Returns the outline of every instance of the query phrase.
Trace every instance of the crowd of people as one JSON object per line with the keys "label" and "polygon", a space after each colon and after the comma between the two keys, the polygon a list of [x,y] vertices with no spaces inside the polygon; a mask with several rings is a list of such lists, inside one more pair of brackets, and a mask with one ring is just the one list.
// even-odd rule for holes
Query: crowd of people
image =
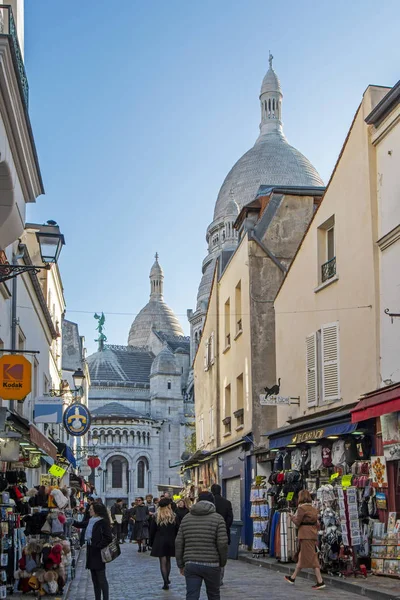
{"label": "crowd of people", "polygon": [[170,587],[171,558],[175,557],[180,573],[186,578],[187,600],[199,600],[202,583],[205,583],[208,600],[219,600],[224,571],[227,560],[229,539],[233,516],[231,503],[221,496],[221,487],[213,484],[211,491],[205,490],[200,492],[196,503],[192,503],[187,499],[180,499],[176,504],[167,491],[159,499],[149,495],[144,498],[138,496],[129,509],[119,498],[109,511],[99,498],[89,498],[88,503],[74,523],[77,528],[81,529],[81,544],[87,544],[86,568],[90,569],[96,600],[109,600],[109,588],[106,576],[106,564],[102,561],[101,550],[110,544],[114,535],[120,544],[136,542],[140,553],[150,551],[150,555],[159,559],[164,591]]}

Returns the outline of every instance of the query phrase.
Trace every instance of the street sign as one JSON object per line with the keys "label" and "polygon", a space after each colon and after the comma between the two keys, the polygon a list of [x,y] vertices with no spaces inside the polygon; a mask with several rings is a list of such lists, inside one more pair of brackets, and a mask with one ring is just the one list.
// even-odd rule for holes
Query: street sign
{"label": "street sign", "polygon": [[43,423],[52,423],[56,424],[62,422],[63,401],[62,398],[47,396],[40,396],[35,399],[34,412],[34,421],[36,424]]}
{"label": "street sign", "polygon": [[63,418],[64,426],[66,430],[70,435],[77,436],[82,436],[86,434],[90,427],[91,421],[91,417],[90,413],[88,409],[85,405],[77,403],[73,403],[65,410]]}
{"label": "street sign", "polygon": [[21,355],[3,355],[0,359],[0,398],[7,400],[22,400],[31,392],[32,386],[32,370],[30,361]]}
{"label": "street sign", "polygon": [[259,396],[260,400],[260,404],[263,406],[271,406],[286,405],[290,405],[290,397],[285,397],[278,395],[270,395],[262,394]]}

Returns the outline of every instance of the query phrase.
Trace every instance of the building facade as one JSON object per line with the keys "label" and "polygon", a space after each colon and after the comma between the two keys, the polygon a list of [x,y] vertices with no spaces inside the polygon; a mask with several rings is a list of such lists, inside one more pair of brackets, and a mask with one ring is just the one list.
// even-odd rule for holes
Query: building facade
{"label": "building facade", "polygon": [[90,377],[89,405],[93,420],[91,435],[100,438],[96,450],[101,460],[101,470],[96,485],[99,494],[109,506],[119,497],[130,503],[135,497],[149,493],[157,495],[160,489],[180,487],[179,470],[173,466],[180,461],[193,428],[194,407],[188,396],[187,390],[190,361],[189,339],[185,337],[176,317],[170,308],[164,303],[163,288],[164,275],[157,258],[150,272],[150,298],[148,303],[136,317],[129,332],[127,346],[107,345],[100,339],[98,352],[88,357]]}
{"label": "building facade", "polygon": [[[206,316],[202,323],[201,337],[192,327],[192,349],[197,347],[193,365],[196,414],[197,453],[186,462],[185,467],[190,467],[197,487],[208,486],[216,481],[222,482],[224,492],[234,505],[235,517],[244,520],[244,538],[249,544],[252,530],[249,517],[250,485],[256,473],[255,451],[264,446],[263,432],[276,426],[276,408],[261,406],[259,398],[265,387],[272,387],[277,381],[275,359],[275,321],[273,301],[325,189],[316,171],[302,155],[288,144],[282,130],[282,93],[279,81],[271,65],[262,85],[260,135],[254,147],[234,167],[223,184],[217,200],[212,228],[220,228],[215,243],[211,242],[207,260],[211,259],[199,289],[201,310],[191,314],[191,323],[200,318],[203,309]],[[208,281],[210,273],[211,268],[211,296]],[[231,238],[225,233],[233,231]],[[192,468],[193,461],[199,464]]]}

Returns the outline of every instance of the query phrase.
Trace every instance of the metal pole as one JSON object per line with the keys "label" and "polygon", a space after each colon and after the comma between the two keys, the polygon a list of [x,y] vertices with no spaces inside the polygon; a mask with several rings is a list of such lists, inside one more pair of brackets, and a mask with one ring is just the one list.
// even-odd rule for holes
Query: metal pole
{"label": "metal pole", "polygon": [[[16,349],[17,351],[17,323],[18,325],[17,316],[17,278],[13,278],[12,283],[12,295],[11,318],[11,351],[13,354]],[[18,260],[15,254],[12,261],[13,265],[18,265]],[[10,410],[14,410],[14,402],[13,399],[10,403]]]}

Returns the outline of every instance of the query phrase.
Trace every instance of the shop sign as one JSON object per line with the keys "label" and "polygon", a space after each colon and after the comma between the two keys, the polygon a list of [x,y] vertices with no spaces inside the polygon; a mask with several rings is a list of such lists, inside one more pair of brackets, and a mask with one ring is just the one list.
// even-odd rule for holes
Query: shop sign
{"label": "shop sign", "polygon": [[400,415],[398,411],[380,416],[381,429],[382,433],[382,441],[384,449],[384,455],[387,461],[400,460]]}
{"label": "shop sign", "polygon": [[66,471],[67,470],[63,468],[55,464],[51,466],[49,470],[49,474],[53,475],[53,476],[58,478],[62,478]]}
{"label": "shop sign", "polygon": [[31,425],[30,428],[30,439],[36,446],[42,450],[49,456],[55,460],[57,459],[57,447],[40,432],[35,426]]}
{"label": "shop sign", "polygon": [[32,370],[30,361],[21,355],[3,355],[0,359],[0,398],[7,400],[17,400],[21,401],[31,392],[32,386]]}
{"label": "shop sign", "polygon": [[74,403],[65,410],[63,420],[65,429],[70,435],[79,437],[85,435],[89,430],[91,423],[91,416],[89,410],[84,404]]}
{"label": "shop sign", "polygon": [[259,397],[260,401],[260,405],[265,406],[273,406],[286,405],[290,405],[290,397],[285,397],[278,395],[271,395],[261,394]]}
{"label": "shop sign", "polygon": [[313,430],[296,434],[294,435],[292,439],[292,443],[296,444],[301,443],[312,440],[319,440],[323,438],[324,436],[324,429],[315,429],[317,430]]}
{"label": "shop sign", "polygon": [[57,424],[62,422],[63,399],[59,398],[46,396],[41,396],[35,399],[34,412],[34,420],[36,424],[43,423],[50,423]]}
{"label": "shop sign", "polygon": [[43,486],[53,486],[58,484],[58,479],[47,474],[44,474],[40,475],[40,485]]}

